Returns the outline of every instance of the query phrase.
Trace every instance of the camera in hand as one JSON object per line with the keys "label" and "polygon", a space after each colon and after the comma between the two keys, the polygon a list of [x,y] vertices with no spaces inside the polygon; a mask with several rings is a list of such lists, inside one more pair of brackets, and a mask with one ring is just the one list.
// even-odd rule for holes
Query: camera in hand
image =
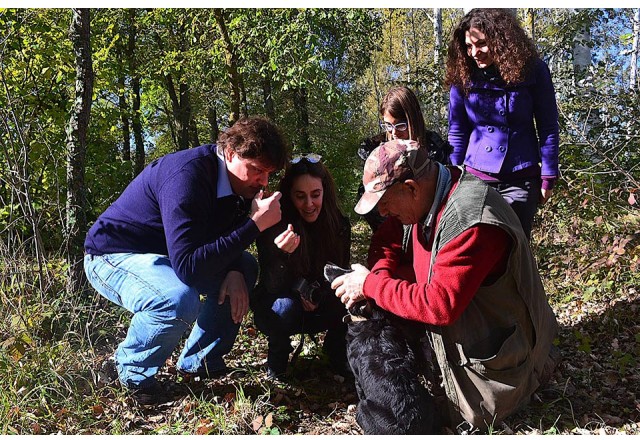
{"label": "camera in hand", "polygon": [[315,304],[317,304],[321,301],[322,297],[322,291],[318,282],[318,281],[309,282],[306,278],[300,278],[292,285],[292,290],[300,295],[302,298]]}

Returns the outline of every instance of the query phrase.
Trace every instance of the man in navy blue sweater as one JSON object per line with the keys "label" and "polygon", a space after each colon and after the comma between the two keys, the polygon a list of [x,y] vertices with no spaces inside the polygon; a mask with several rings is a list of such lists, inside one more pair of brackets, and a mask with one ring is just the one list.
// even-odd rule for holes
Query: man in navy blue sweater
{"label": "man in navy blue sweater", "polygon": [[[231,350],[243,318],[249,309],[248,293],[255,285],[258,269],[256,261],[246,250],[260,232],[279,222],[281,218],[279,191],[266,198],[263,192],[270,174],[284,166],[287,154],[284,140],[275,125],[265,118],[242,118],[220,136],[217,143],[169,154],[152,162],[133,180],[120,196],[97,220],[88,232],[85,242],[85,271],[92,286],[103,296],[133,313],[127,336],[116,350],[115,361],[120,381],[141,404],[161,403],[169,397],[154,376],[174,350],[183,334],[193,326],[177,364],[180,372],[212,377],[226,370],[223,356]],[[207,296],[201,304],[200,294]]]}

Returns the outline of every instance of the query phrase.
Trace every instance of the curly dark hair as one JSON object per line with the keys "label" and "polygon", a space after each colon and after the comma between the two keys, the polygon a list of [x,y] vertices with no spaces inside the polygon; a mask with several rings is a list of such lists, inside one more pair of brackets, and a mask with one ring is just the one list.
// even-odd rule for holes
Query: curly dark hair
{"label": "curly dark hair", "polygon": [[454,31],[449,43],[446,70],[445,84],[450,87],[454,85],[468,89],[476,65],[472,58],[468,55],[465,40],[465,33],[473,27],[485,34],[485,38],[496,67],[507,86],[523,82],[539,56],[538,52],[533,41],[520,25],[515,15],[504,9],[473,9],[464,16]]}
{"label": "curly dark hair", "polygon": [[243,158],[256,159],[261,159],[278,170],[283,168],[287,161],[288,153],[287,145],[285,139],[276,125],[267,118],[256,116],[254,117],[243,117],[236,122],[229,128],[220,134],[217,140],[217,145],[224,150],[228,148],[232,150],[239,156]]}
{"label": "curly dark hair", "polygon": [[[337,264],[346,264],[340,256],[342,246],[340,246],[341,234],[344,223],[344,216],[338,205],[336,185],[329,171],[322,162],[313,163],[304,158],[298,162],[289,166],[280,182],[278,190],[282,193],[281,203],[283,218],[291,222],[302,240],[299,247],[294,254],[297,258],[291,261],[294,273],[307,274],[314,271],[313,266],[321,263],[320,268],[328,261],[332,261]],[[320,179],[322,183],[323,193],[322,207],[317,219],[312,227],[313,233],[323,235],[318,240],[314,241],[315,246],[310,246],[309,227],[301,217],[294,205],[291,197],[293,184],[296,178],[307,174]]]}

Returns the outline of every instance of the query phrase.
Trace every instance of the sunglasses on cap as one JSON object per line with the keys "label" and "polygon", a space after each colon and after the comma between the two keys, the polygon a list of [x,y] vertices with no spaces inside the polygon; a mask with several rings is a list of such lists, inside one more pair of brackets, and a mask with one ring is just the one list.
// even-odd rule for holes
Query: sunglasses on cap
{"label": "sunglasses on cap", "polygon": [[299,162],[303,159],[313,164],[320,162],[322,156],[318,154],[314,153],[303,153],[305,154],[294,155],[290,161],[291,164],[296,164]]}

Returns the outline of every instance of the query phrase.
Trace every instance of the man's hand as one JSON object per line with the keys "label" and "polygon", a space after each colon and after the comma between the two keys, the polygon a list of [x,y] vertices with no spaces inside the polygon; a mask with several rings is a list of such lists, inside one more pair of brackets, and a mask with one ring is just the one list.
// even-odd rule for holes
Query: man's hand
{"label": "man's hand", "polygon": [[229,271],[226,276],[221,285],[218,300],[219,305],[223,304],[227,295],[230,299],[231,311],[231,315],[234,323],[239,324],[248,311],[249,305],[249,300],[248,291],[243,273],[236,271]]}
{"label": "man's hand", "polygon": [[281,209],[279,201],[282,195],[278,190],[273,195],[266,197],[263,189],[253,198],[250,217],[256,224],[261,232],[278,223],[281,219]]}
{"label": "man's hand", "polygon": [[354,264],[350,266],[354,271],[338,277],[331,283],[331,288],[335,290],[336,295],[347,308],[350,308],[355,303],[365,299],[363,292],[363,285],[366,278],[370,271],[365,267],[359,264]]}
{"label": "man's hand", "polygon": [[284,252],[291,254],[296,250],[300,243],[300,236],[294,232],[293,227],[290,223],[287,229],[282,233],[275,238],[274,242],[278,248]]}

